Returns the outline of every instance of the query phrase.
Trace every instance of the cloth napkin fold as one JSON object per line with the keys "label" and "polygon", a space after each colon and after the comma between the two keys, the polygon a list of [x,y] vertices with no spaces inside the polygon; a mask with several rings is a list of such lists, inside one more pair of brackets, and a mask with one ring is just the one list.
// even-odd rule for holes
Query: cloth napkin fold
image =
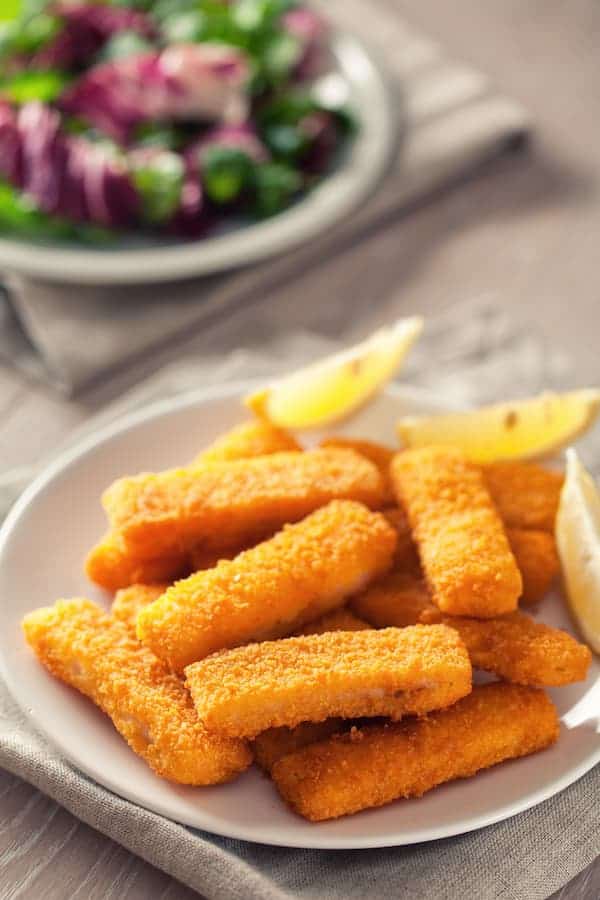
{"label": "cloth napkin fold", "polygon": [[[334,852],[266,847],[218,837],[175,824],[121,799],[83,775],[64,759],[36,732],[0,682],[0,766],[29,781],[87,823],[198,891],[206,900],[346,900],[353,898],[424,900],[454,900],[459,895],[468,900],[545,900],[600,855],[600,766],[594,769],[562,793],[529,811],[478,832],[416,846],[366,851]],[[529,394],[569,384],[572,377],[568,361],[533,333],[520,329],[496,304],[478,300],[433,321],[410,358],[403,381],[435,392],[441,402],[470,405]],[[241,350],[224,358],[182,361],[165,369],[86,425],[87,431],[146,401],[173,395],[187,389],[249,377],[268,377],[332,348],[331,342],[311,334],[294,334],[272,345]],[[6,509],[22,486],[23,473],[5,473],[0,499]],[[593,435],[584,447],[587,464],[600,461],[598,437]]]}
{"label": "cloth napkin fold", "polygon": [[482,73],[449,59],[437,44],[408,27],[389,0],[369,0],[368,11],[363,0],[327,0],[326,12],[339,26],[364,38],[385,61],[400,98],[404,122],[397,157],[384,185],[368,205],[348,222],[308,245],[281,258],[237,272],[181,283],[104,288],[50,284],[12,275],[5,279],[5,291],[0,293],[0,358],[70,395],[103,374],[165,342],[172,341],[228,309],[251,301],[264,293],[265,286],[298,277],[316,261],[333,254],[398,211],[460,177],[488,159],[521,142],[528,129],[528,116],[518,104],[497,94]]}

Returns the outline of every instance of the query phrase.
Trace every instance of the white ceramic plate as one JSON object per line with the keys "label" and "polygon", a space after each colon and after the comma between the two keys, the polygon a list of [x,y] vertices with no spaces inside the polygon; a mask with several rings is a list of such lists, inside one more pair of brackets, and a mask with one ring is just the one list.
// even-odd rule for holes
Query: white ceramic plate
{"label": "white ceramic plate", "polygon": [[[576,780],[600,760],[600,666],[595,661],[588,681],[552,692],[564,723],[559,744],[540,755],[507,763],[471,779],[444,786],[415,801],[399,801],[388,806],[329,823],[309,824],[286,809],[268,780],[254,768],[229,785],[210,788],[180,788],[158,778],[127,747],[106,717],[85,698],[51,678],[33,657],[22,639],[19,623],[25,613],[60,596],[85,595],[105,603],[107,599],[87,582],[81,568],[85,553],[106,527],[98,496],[110,481],[125,473],[169,467],[191,458],[206,444],[244,417],[238,398],[251,386],[235,385],[222,390],[195,394],[158,404],[103,431],[57,460],[20,499],[0,533],[0,659],[2,672],[14,696],[29,715],[32,725],[44,733],[78,768],[115,793],[174,820],[218,834],[268,844],[324,849],[377,847],[415,843],[465,832],[506,818],[548,798]],[[419,393],[389,391],[352,421],[345,429],[380,440],[392,440],[392,423],[400,414],[433,409],[434,403]],[[543,602],[542,617],[550,623],[573,630],[558,595]]]}
{"label": "white ceramic plate", "polygon": [[391,97],[389,83],[368,51],[356,39],[339,34],[332,43],[337,64],[337,88],[343,91],[360,124],[360,129],[338,166],[321,184],[288,210],[264,222],[232,229],[226,233],[199,241],[169,244],[139,240],[135,245],[126,237],[118,249],[36,243],[0,237],[0,268],[62,283],[92,284],[143,283],[175,280],[218,272],[253,263],[284,252],[313,238],[349,216],[373,193],[389,165],[395,147],[398,127],[398,100]]}

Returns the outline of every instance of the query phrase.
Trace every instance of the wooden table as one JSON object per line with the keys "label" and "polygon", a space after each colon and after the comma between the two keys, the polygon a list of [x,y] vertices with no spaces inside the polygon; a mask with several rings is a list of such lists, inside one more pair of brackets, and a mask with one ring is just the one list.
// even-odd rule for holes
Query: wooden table
{"label": "wooden table", "polygon": [[[600,7],[595,0],[547,0],[543,3],[519,0],[463,0],[447,5],[434,0],[388,0],[397,4],[409,19],[443,41],[454,54],[487,70],[506,92],[521,100],[531,111],[538,125],[535,154],[496,162],[477,177],[416,210],[387,223],[386,228],[286,289],[286,304],[301,310],[308,327],[340,328],[311,312],[311,297],[317,310],[331,290],[368,297],[363,324],[414,311],[434,314],[470,297],[488,293],[576,359],[578,383],[598,383],[600,204],[600,65],[598,58]],[[147,900],[186,900],[198,896],[81,823],[31,787],[0,772],[0,895],[3,899],[44,897],[48,900]],[[27,384],[10,371],[0,369],[0,468],[32,462],[49,452],[75,426],[122,386],[123,378],[69,404],[40,387]],[[562,900],[595,900],[600,894],[600,859],[557,895]]]}

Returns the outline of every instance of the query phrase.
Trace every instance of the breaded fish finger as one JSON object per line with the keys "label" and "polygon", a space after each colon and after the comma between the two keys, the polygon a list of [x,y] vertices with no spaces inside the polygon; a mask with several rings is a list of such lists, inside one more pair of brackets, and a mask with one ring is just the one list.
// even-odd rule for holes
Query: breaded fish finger
{"label": "breaded fish finger", "polygon": [[286,527],[271,539],[241,554],[231,561],[223,561],[214,569],[197,573],[169,588],[161,598],[140,612],[137,629],[138,637],[176,671],[218,650],[258,640],[290,634],[306,623],[341,606],[348,596],[364,588],[370,581],[390,568],[395,547],[395,533],[381,514],[371,512],[361,504],[350,501],[334,501],[298,523]]}
{"label": "breaded fish finger", "polygon": [[197,717],[190,697],[183,684],[146,648],[141,645],[125,624],[111,618],[89,600],[59,600],[54,606],[36,610],[26,617],[23,624],[26,639],[43,665],[55,676],[87,696],[107,714],[133,751],[143,758],[158,775],[180,784],[207,785],[228,781],[249,766],[252,760],[249,748],[244,742],[225,739],[208,733]]}
{"label": "breaded fish finger", "polygon": [[317,634],[323,634],[327,632],[342,631],[357,631],[370,629],[372,626],[367,622],[357,616],[347,607],[343,607],[310,622],[298,630],[294,636]]}
{"label": "breaded fish finger", "polygon": [[282,726],[293,727],[305,721],[319,722],[332,717],[349,718],[383,716],[398,719],[407,714],[421,714],[450,705],[471,690],[471,667],[466,650],[456,632],[446,627],[417,625],[411,628],[327,633],[252,644],[215,654],[186,668],[186,679],[199,715],[209,729],[228,736],[252,737],[268,728]]}
{"label": "breaded fish finger", "polygon": [[536,621],[526,614],[516,612],[488,620],[443,615],[431,601],[426,587],[422,581],[406,574],[392,574],[384,578],[352,601],[352,607],[367,621],[376,627],[403,627],[419,623],[441,623],[456,630],[465,644],[473,667],[490,672],[507,681],[534,687],[558,687],[586,679],[591,660],[591,651],[566,632]]}
{"label": "breaded fish finger", "polygon": [[[257,736],[252,745],[255,760],[259,766],[268,772],[276,760],[295,750],[349,728],[350,724],[345,720],[338,718],[331,718],[321,723],[304,722],[293,728],[281,727],[268,729]],[[353,631],[370,629],[371,625],[354,615],[346,606],[308,624],[298,631],[297,635],[322,634],[333,631]]]}
{"label": "breaded fish finger", "polygon": [[560,495],[564,477],[562,473],[544,468],[536,464],[520,462],[497,462],[482,466],[486,484],[501,517],[508,527],[536,529],[553,533]]}
{"label": "breaded fish finger", "polygon": [[325,448],[344,448],[353,450],[373,463],[381,473],[385,486],[384,505],[394,504],[394,495],[389,475],[389,466],[396,451],[382,444],[371,441],[338,436],[322,439],[319,446]]}
{"label": "breaded fish finger", "polygon": [[422,566],[435,603],[444,613],[490,618],[515,610],[522,590],[522,579],[507,539],[503,524],[486,489],[480,469],[469,461],[455,447],[432,447],[398,453],[391,464],[391,477],[399,501],[406,510],[417,545]]}
{"label": "breaded fish finger", "polygon": [[[554,536],[546,531],[528,529],[506,528],[506,534],[522,578],[522,593],[520,599],[521,603],[528,605],[538,602],[547,592],[559,573],[560,565]],[[397,531],[398,539],[394,565],[400,571],[420,575],[421,569],[417,550],[405,511],[399,506],[382,510],[384,515]]]}
{"label": "breaded fish finger", "polygon": [[109,591],[116,591],[136,583],[170,582],[188,574],[190,569],[187,557],[180,552],[162,555],[149,559],[144,559],[132,554],[118,534],[110,532],[89,552],[85,562],[85,572],[92,581]]}
{"label": "breaded fish finger", "polygon": [[104,493],[103,502],[113,530],[121,534],[132,555],[137,558],[154,558],[166,554],[189,551],[194,545],[217,550],[251,542],[258,532],[261,537],[287,523],[296,521],[333,499],[353,499],[375,508],[381,504],[383,489],[381,476],[373,465],[352,451],[339,449],[321,449],[302,453],[290,452],[231,462],[207,464],[155,474],[145,474],[118,480]]}
{"label": "breaded fish finger", "polygon": [[545,531],[511,528],[506,528],[507,536],[522,577],[523,588],[520,600],[523,605],[531,605],[537,603],[548,591],[560,572],[560,564],[554,535]]}
{"label": "breaded fish finger", "polygon": [[396,724],[371,726],[306,747],[279,760],[272,768],[272,776],[283,799],[293,810],[311,821],[322,821],[380,806],[401,798],[418,797],[436,786],[455,779],[468,777],[505,760],[521,757],[541,750],[556,742],[559,732],[558,716],[550,699],[541,690],[497,683],[474,687],[472,693],[449,708],[432,714],[423,719]]}
{"label": "breaded fish finger", "polygon": [[115,596],[110,611],[111,617],[122,622],[133,629],[134,635],[139,611],[160,597],[167,589],[169,584],[133,584],[126,588],[118,590]]}
{"label": "breaded fish finger", "polygon": [[222,462],[263,456],[285,451],[301,451],[302,447],[290,433],[273,425],[265,420],[254,419],[241,424],[235,427],[216,440],[196,457],[196,462]]}

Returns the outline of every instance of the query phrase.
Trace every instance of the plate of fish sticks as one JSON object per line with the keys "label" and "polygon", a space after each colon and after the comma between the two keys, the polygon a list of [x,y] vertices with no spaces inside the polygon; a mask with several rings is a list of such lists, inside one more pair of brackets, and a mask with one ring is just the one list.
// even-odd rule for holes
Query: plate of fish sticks
{"label": "plate of fish sticks", "polygon": [[[573,454],[565,468],[559,452],[550,464],[504,448],[496,459],[466,413],[461,428],[427,393],[390,385],[340,423],[308,431],[284,427],[267,415],[278,404],[267,388],[244,383],[188,394],[128,416],[63,454],[31,486],[12,509],[0,535],[1,669],[9,688],[33,724],[77,769],[118,795],[180,823],[246,841],[303,848],[367,848],[403,845],[460,834],[507,818],[558,793],[600,761],[600,667],[593,651],[599,634],[578,605],[573,555],[582,544],[575,507],[593,501]],[[477,411],[491,437],[500,420],[519,436],[541,403],[558,403],[565,424],[564,397],[550,396],[503,409]],[[591,423],[595,394],[568,400],[570,435]],[[466,446],[470,429],[482,440],[472,454]],[[577,402],[587,404],[586,422],[572,412]]]}

